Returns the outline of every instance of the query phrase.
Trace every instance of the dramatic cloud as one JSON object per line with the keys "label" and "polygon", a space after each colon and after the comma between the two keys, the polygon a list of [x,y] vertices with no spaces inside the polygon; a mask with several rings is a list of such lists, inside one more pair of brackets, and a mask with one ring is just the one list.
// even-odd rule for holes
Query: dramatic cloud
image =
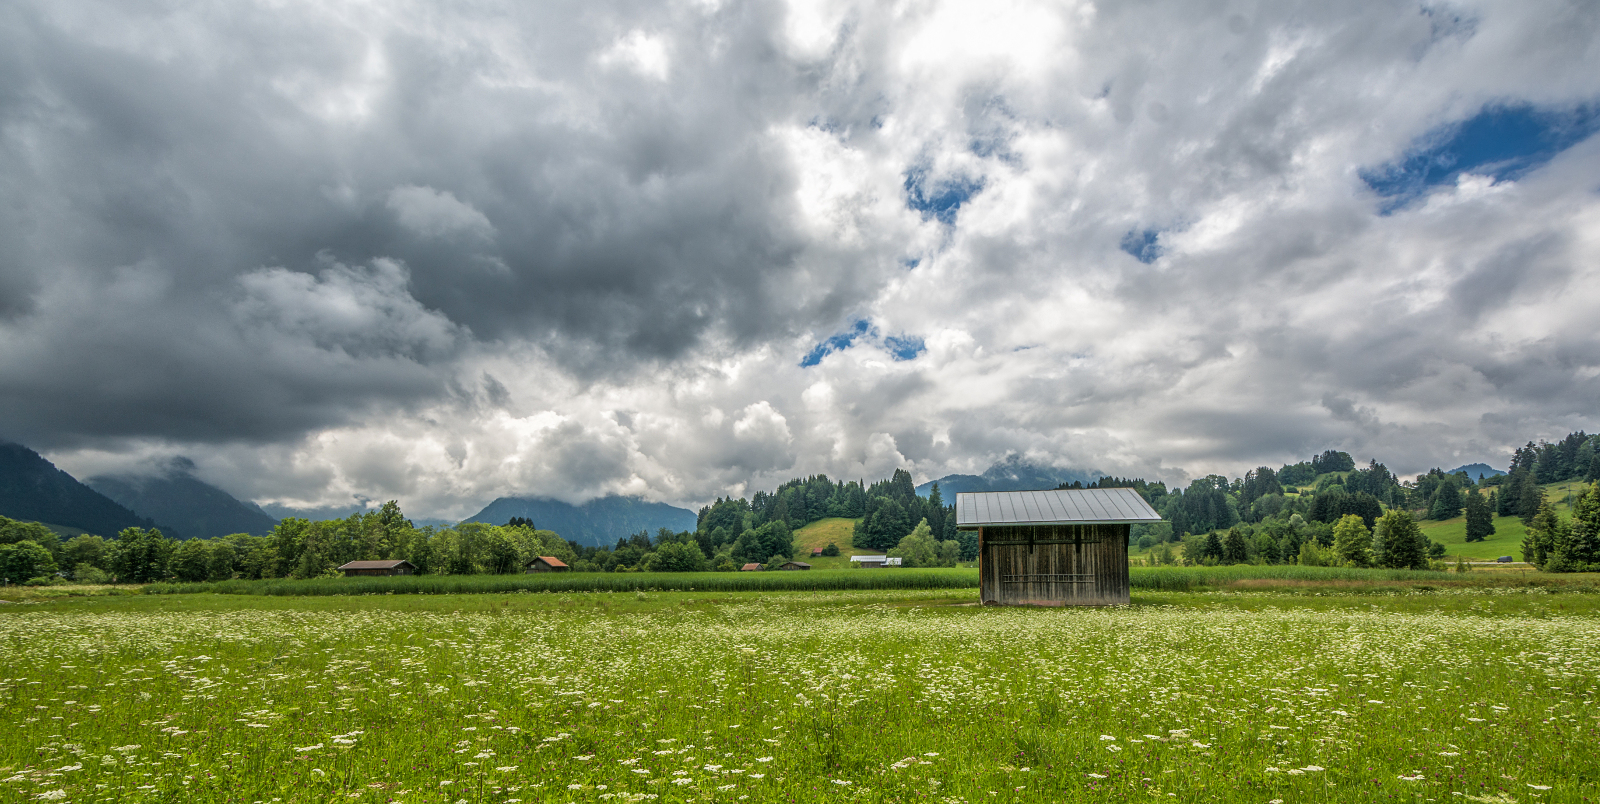
{"label": "dramatic cloud", "polygon": [[575,501],[613,491],[688,504],[809,473],[875,478],[904,465],[923,478],[981,469],[1003,456],[1172,480],[1293,460],[1335,446],[1406,472],[1481,460],[1502,464],[1509,445],[1600,424],[1600,55],[1600,16],[1583,2],[1268,4],[992,2],[334,3],[137,4],[60,0],[8,4],[0,15],[0,432],[85,475],[184,454],[202,477],[250,499],[311,506],[396,497],[415,515],[462,516],[501,494],[548,494]]}

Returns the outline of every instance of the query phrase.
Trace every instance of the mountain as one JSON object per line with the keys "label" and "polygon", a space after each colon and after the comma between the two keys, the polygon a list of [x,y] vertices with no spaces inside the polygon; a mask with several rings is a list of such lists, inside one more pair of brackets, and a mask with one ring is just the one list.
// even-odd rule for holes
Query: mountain
{"label": "mountain", "polygon": [[981,475],[953,474],[916,486],[916,492],[927,497],[934,482],[938,483],[946,504],[953,503],[955,494],[961,492],[1055,489],[1059,484],[1079,481],[1087,484],[1103,476],[1100,472],[1041,466],[1023,461],[1019,456],[1012,455],[993,465]]}
{"label": "mountain", "polygon": [[1479,481],[1486,476],[1498,476],[1505,475],[1506,472],[1492,468],[1485,464],[1481,463],[1475,463],[1450,470],[1445,474],[1455,474],[1465,472],[1469,477],[1475,481]]}
{"label": "mountain", "polygon": [[555,531],[564,538],[584,545],[611,546],[618,539],[644,530],[652,533],[663,526],[674,531],[695,531],[698,517],[695,512],[662,503],[648,502],[637,498],[612,495],[592,500],[578,506],[547,498],[502,497],[492,502],[477,514],[464,521],[503,525],[515,516],[531,520],[537,528]]}
{"label": "mountain", "polygon": [[16,520],[33,521],[79,529],[99,536],[112,537],[127,527],[152,528],[153,523],[73,478],[30,449],[18,444],[0,442],[0,514]]}
{"label": "mountain", "polygon": [[193,463],[182,457],[171,462],[155,475],[96,476],[85,481],[89,487],[137,513],[168,525],[175,531],[171,535],[182,538],[212,538],[237,533],[264,535],[272,530],[278,521],[253,503],[240,501],[221,489],[201,481],[193,475]]}
{"label": "mountain", "polygon": [[[276,520],[295,518],[301,518],[313,521],[340,519],[345,519],[352,515],[378,510],[376,506],[370,506],[364,502],[341,506],[328,506],[313,508],[296,508],[278,503],[269,503],[260,507],[264,512]],[[440,528],[453,527],[458,521],[449,519],[406,517],[417,528],[429,526]]]}

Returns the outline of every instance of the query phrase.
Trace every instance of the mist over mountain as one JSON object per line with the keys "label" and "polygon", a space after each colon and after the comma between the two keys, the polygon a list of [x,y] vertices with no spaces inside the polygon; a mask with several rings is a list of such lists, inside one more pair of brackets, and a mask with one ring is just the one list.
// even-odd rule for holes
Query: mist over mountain
{"label": "mist over mountain", "polygon": [[253,503],[239,500],[228,493],[195,477],[192,462],[180,458],[170,461],[156,473],[144,475],[106,475],[89,478],[86,485],[132,511],[175,529],[174,535],[184,538],[212,538],[237,533],[264,535],[276,526],[278,520]]}
{"label": "mist over mountain", "polygon": [[81,529],[94,534],[111,538],[127,527],[152,527],[152,522],[75,479],[32,450],[19,444],[0,442],[0,514],[20,521],[32,521]]}
{"label": "mist over mountain", "polygon": [[1053,489],[1062,483],[1080,482],[1089,483],[1105,475],[1099,471],[1042,466],[1025,461],[1020,456],[1012,455],[994,464],[981,475],[953,474],[917,486],[916,491],[923,496],[930,494],[933,483],[937,483],[946,502],[952,502],[954,493],[971,492]]}
{"label": "mist over mountain", "polygon": [[677,531],[695,531],[697,524],[696,512],[662,503],[648,502],[637,498],[613,495],[594,499],[576,506],[554,499],[534,497],[504,497],[497,499],[466,521],[503,525],[514,517],[529,519],[539,528],[554,531],[564,538],[584,545],[610,546],[618,539],[643,530],[653,532],[662,527]]}

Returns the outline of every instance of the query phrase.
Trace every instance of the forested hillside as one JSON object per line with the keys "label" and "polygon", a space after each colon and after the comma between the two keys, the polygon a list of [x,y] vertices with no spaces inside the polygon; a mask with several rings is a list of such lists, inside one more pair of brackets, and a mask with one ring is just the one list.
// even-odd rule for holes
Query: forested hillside
{"label": "forested hillside", "polygon": [[150,527],[150,521],[77,481],[35,452],[19,444],[0,442],[0,515],[14,519],[50,523],[102,534],[116,533],[126,527]]}
{"label": "forested hillside", "polygon": [[[523,516],[443,527],[413,525],[394,503],[336,520],[285,519],[264,536],[238,534],[177,542],[145,522],[116,530],[113,539],[89,534],[63,541],[47,528],[0,518],[0,570],[14,580],[60,574],[88,580],[112,576],[129,581],[321,576],[355,559],[405,558],[426,574],[519,573],[535,555],[557,556],[578,571],[730,571],[746,563],[774,564],[797,555],[793,531],[828,516],[852,519],[854,548],[904,556],[907,566],[942,566],[976,556],[976,535],[954,530],[954,508],[935,483],[920,497],[909,472],[897,469],[891,477],[871,483],[833,480],[823,475],[795,479],[748,498],[718,498],[679,528],[642,529],[609,545],[586,544]],[[1481,478],[1436,469],[1403,481],[1375,459],[1360,467],[1348,453],[1330,450],[1296,464],[1250,469],[1240,477],[1206,476],[1178,490],[1145,479],[1109,477],[1058,484],[1065,488],[1133,488],[1164,516],[1162,523],[1134,526],[1131,539],[1155,561],[1211,564],[1282,563],[1424,567],[1444,550],[1425,536],[1417,521],[1465,518],[1466,540],[1481,541],[1494,533],[1494,522],[1513,516],[1527,535],[1520,547],[1526,559],[1547,570],[1600,569],[1600,483],[1581,487],[1569,503],[1545,499],[1548,484],[1600,480],[1600,439],[1578,431],[1555,443],[1529,443],[1512,454],[1508,474]]]}

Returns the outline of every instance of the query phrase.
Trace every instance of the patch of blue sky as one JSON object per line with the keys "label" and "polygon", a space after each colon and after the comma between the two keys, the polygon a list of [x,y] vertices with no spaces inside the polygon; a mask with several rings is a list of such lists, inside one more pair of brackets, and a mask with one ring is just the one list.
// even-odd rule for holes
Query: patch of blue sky
{"label": "patch of blue sky", "polygon": [[873,330],[871,323],[866,319],[858,319],[845,331],[834,335],[818,344],[803,358],[799,365],[805,369],[817,365],[829,354],[849,348],[861,336],[870,334]]}
{"label": "patch of blue sky", "polygon": [[923,338],[912,336],[890,336],[885,339],[885,347],[895,361],[905,361],[912,360],[927,349]]}
{"label": "patch of blue sky", "polygon": [[1515,180],[1544,165],[1560,153],[1600,131],[1600,104],[1583,104],[1566,107],[1541,107],[1530,104],[1502,104],[1486,106],[1470,118],[1435,129],[1417,140],[1403,157],[1394,162],[1360,171],[1361,179],[1383,199],[1379,211],[1386,216],[1422,197],[1435,187],[1453,185],[1462,173],[1490,176],[1496,181]]}
{"label": "patch of blue sky", "polygon": [[961,176],[939,180],[931,179],[925,167],[915,167],[906,172],[904,185],[907,195],[907,208],[919,211],[924,220],[932,217],[947,225],[953,225],[961,206],[981,191],[985,184],[982,178],[975,179]]}
{"label": "patch of blue sky", "polygon": [[1148,264],[1155,262],[1163,253],[1159,240],[1160,231],[1155,229],[1146,229],[1142,230],[1132,230],[1126,233],[1119,244],[1121,249],[1143,263]]}

